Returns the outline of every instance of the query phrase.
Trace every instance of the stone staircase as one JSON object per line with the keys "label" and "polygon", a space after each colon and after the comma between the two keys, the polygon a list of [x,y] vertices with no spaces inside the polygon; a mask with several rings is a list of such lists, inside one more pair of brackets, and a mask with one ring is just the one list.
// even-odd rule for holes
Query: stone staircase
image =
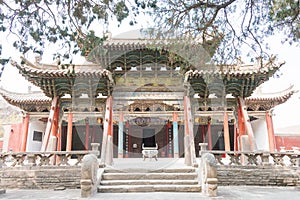
{"label": "stone staircase", "polygon": [[179,168],[177,169],[159,169],[155,170],[135,169],[125,170],[109,169],[105,169],[99,186],[98,187],[98,193],[111,193],[134,192],[201,192],[201,187],[198,183],[197,178],[198,176],[196,172],[195,168]]}

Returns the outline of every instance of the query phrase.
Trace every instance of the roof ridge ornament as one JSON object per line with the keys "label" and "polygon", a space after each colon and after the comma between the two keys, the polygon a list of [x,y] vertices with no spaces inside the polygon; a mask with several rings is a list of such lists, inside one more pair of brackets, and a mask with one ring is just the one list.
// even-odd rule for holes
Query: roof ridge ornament
{"label": "roof ridge ornament", "polygon": [[263,67],[263,57],[262,56],[258,56],[256,59],[256,65],[258,69],[262,69]]}
{"label": "roof ridge ornament", "polygon": [[109,31],[108,31],[104,33],[104,37],[108,40],[111,40],[112,38],[112,33]]}

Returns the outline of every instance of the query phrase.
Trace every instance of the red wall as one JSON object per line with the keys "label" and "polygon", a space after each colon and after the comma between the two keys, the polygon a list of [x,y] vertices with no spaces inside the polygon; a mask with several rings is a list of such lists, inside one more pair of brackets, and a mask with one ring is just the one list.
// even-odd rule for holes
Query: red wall
{"label": "red wall", "polygon": [[22,134],[22,123],[18,124],[11,125],[11,129],[8,144],[8,151],[12,150],[14,152],[19,152],[21,150]]}
{"label": "red wall", "polygon": [[275,136],[275,138],[277,150],[280,150],[280,147],[285,147],[285,150],[292,150],[292,147],[299,147],[300,149],[300,136]]}

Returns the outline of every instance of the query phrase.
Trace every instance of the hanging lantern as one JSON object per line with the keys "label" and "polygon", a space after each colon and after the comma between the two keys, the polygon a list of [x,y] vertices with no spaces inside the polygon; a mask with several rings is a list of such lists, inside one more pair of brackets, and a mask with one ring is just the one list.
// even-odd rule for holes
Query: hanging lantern
{"label": "hanging lantern", "polygon": [[103,123],[103,119],[99,117],[97,117],[97,122],[98,124],[102,124]]}

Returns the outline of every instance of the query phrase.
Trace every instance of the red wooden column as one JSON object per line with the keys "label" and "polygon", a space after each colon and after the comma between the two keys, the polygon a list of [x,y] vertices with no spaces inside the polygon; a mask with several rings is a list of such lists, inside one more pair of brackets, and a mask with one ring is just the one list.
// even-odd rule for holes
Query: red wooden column
{"label": "red wooden column", "polygon": [[245,123],[244,125],[245,120],[244,119],[239,105],[238,110],[238,127],[240,136],[243,135],[245,135]]}
{"label": "red wooden column", "polygon": [[55,112],[53,117],[53,121],[51,129],[51,136],[57,137],[58,128],[59,114],[59,107],[58,105],[55,109]]}
{"label": "red wooden column", "polygon": [[189,166],[193,165],[192,164],[191,149],[191,144],[190,139],[191,141],[190,134],[190,128],[192,128],[193,127],[189,127],[189,112],[191,112],[190,108],[188,104],[189,104],[189,100],[187,96],[184,96],[184,118],[185,134],[184,138],[185,160],[185,164]]}
{"label": "red wooden column", "polygon": [[270,113],[268,112],[266,112],[266,120],[268,135],[269,147],[269,151],[273,153],[276,148],[275,143],[275,139],[274,130],[272,117]]}
{"label": "red wooden column", "polygon": [[88,150],[89,148],[89,133],[90,131],[89,120],[87,117],[85,120],[85,126],[86,130],[85,133],[86,131],[85,140],[85,149]]}
{"label": "red wooden column", "polygon": [[242,144],[242,138],[241,136],[245,134],[244,120],[242,116],[241,109],[240,111],[240,106],[238,106],[238,112],[237,110],[238,116],[238,122],[237,124],[238,134],[237,136],[238,146],[237,150],[241,150],[240,151],[243,149]]}
{"label": "red wooden column", "polygon": [[211,119],[208,120],[207,129],[208,143],[208,150],[212,150],[212,141],[211,126]]}
{"label": "red wooden column", "polygon": [[102,142],[101,159],[101,164],[105,164],[110,165],[112,164],[113,152],[113,147],[112,143],[113,141],[112,137],[113,135],[112,133],[113,129],[112,110],[112,96],[108,96],[106,101],[106,105],[105,116],[103,123],[103,138]]}
{"label": "red wooden column", "polygon": [[238,97],[239,109],[241,113],[242,117],[244,120],[244,126],[246,130],[248,137],[250,148],[251,151],[257,150],[256,143],[254,135],[251,124],[250,125],[250,120],[247,111],[245,109],[245,105],[244,100],[240,97]]}
{"label": "red wooden column", "polygon": [[228,118],[228,114],[225,110],[224,115],[224,123],[223,121],[224,125],[223,123],[224,133],[224,139],[225,151],[230,151],[230,140],[229,133]]}
{"label": "red wooden column", "polygon": [[51,132],[54,119],[55,116],[57,111],[58,101],[59,98],[58,97],[54,97],[52,101],[51,109],[50,110],[48,119],[45,131],[44,138],[42,144],[41,151],[46,151],[48,147],[49,140],[52,133],[53,132]]}
{"label": "red wooden column", "polygon": [[73,129],[72,131],[73,123],[73,113],[70,111],[68,114],[68,121],[67,134],[67,138],[66,151],[71,151],[72,149],[72,133]]}
{"label": "red wooden column", "polygon": [[[108,121],[108,131],[107,135],[108,135],[107,141],[108,143],[107,147],[106,164],[111,165],[112,165],[113,159],[113,120],[112,116],[113,112],[113,100],[112,96],[109,96],[108,99],[109,114]],[[108,118],[104,119],[107,120],[107,119]]]}
{"label": "red wooden column", "polygon": [[22,130],[23,128],[22,135],[21,151],[21,152],[25,152],[26,150],[27,141],[28,135],[29,121],[30,117],[29,114],[27,114],[23,117],[22,126]]}

